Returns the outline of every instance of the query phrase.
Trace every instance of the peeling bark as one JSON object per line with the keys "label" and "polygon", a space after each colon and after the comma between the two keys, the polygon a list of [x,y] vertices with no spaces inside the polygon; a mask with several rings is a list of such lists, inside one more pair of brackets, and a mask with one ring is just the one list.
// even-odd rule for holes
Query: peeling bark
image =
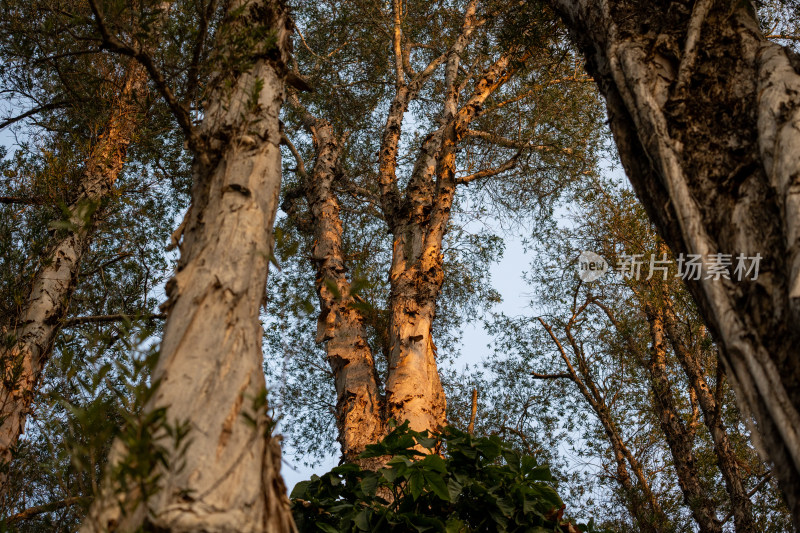
{"label": "peeling bark", "polygon": [[[280,182],[280,135],[278,115],[284,94],[285,62],[289,52],[290,22],[282,1],[259,0],[231,3],[228,13],[231,31],[240,32],[260,26],[272,29],[276,41],[259,42],[252,54],[254,63],[238,75],[219,73],[212,80],[201,126],[194,133],[194,148],[192,206],[185,228],[177,272],[167,285],[168,300],[162,307],[168,312],[159,359],[152,377],[159,384],[145,411],[166,408],[168,422],[174,425],[186,421],[190,425],[188,449],[180,456],[167,439],[163,442],[181,468],[150,464],[151,474],[158,474],[157,491],[143,503],[134,491],[124,492],[118,481],[109,476],[81,531],[132,531],[140,528],[178,532],[279,532],[295,530],[280,470],[280,448],[264,408],[265,383],[261,348],[263,331],[259,322],[272,246],[271,231],[277,207]],[[124,445],[118,441],[111,452],[109,471],[126,459]],[[221,53],[232,53],[235,39],[217,44]]]}
{"label": "peeling bark", "polygon": [[[456,190],[455,157],[459,142],[467,133],[469,124],[479,115],[487,98],[510,78],[516,70],[514,61],[523,62],[527,56],[525,52],[512,50],[498,58],[482,75],[469,99],[459,108],[456,80],[460,58],[456,49],[449,54],[445,69],[445,82],[447,93],[439,121],[442,126],[425,140],[415,165],[401,209],[396,212],[384,212],[393,235],[393,257],[389,278],[391,286],[390,300],[391,322],[389,336],[391,351],[386,388],[386,402],[387,416],[399,422],[409,419],[411,428],[417,430],[436,430],[445,424],[446,401],[436,366],[436,348],[431,337],[437,299],[444,281],[442,243],[449,223],[452,204]],[[472,15],[468,10],[462,34],[471,31]]]}
{"label": "peeling bark", "polygon": [[721,358],[745,419],[753,421],[752,432],[762,455],[771,462],[796,525],[800,522],[800,364],[796,354],[800,333],[800,232],[798,193],[800,133],[800,77],[796,55],[767,40],[759,30],[751,3],[699,0],[690,4],[637,2],[629,0],[550,0],[552,5],[559,10],[587,58],[587,67],[606,99],[612,129],[625,170],[649,215],[676,255],[681,253],[762,256],[760,277],[741,281],[705,279],[693,281],[688,285],[721,348]]}
{"label": "peeling bark", "polygon": [[[68,311],[70,298],[76,287],[81,260],[89,248],[96,218],[94,214],[100,203],[109,196],[125,162],[127,149],[134,135],[134,130],[139,120],[140,103],[147,89],[147,76],[143,68],[134,61],[129,61],[120,89],[112,105],[109,117],[102,134],[92,148],[85,162],[86,166],[74,201],[69,207],[71,228],[56,231],[52,244],[33,280],[27,300],[16,324],[12,324],[10,334],[14,344],[0,351],[4,378],[0,390],[0,463],[6,463],[12,459],[12,451],[22,433],[44,367],[52,352],[53,344]],[[0,473],[0,494],[4,488],[5,474]]]}
{"label": "peeling bark", "polygon": [[314,139],[315,161],[311,176],[301,176],[314,230],[314,241],[311,257],[316,270],[316,287],[320,305],[316,342],[325,344],[328,360],[334,375],[337,396],[336,419],[343,459],[347,462],[357,463],[363,468],[375,469],[383,464],[380,459],[359,459],[358,455],[370,444],[378,442],[384,435],[383,399],[379,393],[378,379],[371,349],[367,341],[367,335],[362,314],[354,305],[355,301],[348,278],[342,240],[343,232],[339,203],[333,187],[337,174],[337,165],[343,149],[343,139],[336,136],[330,123],[314,117],[293,98],[293,103],[302,115],[304,124]]}

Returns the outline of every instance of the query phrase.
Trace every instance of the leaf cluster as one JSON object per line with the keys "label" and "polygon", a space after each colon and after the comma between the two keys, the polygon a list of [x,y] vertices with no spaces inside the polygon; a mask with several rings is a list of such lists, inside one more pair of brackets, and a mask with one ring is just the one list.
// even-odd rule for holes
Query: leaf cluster
{"label": "leaf cluster", "polygon": [[356,464],[342,465],[325,474],[297,484],[291,495],[296,523],[301,532],[314,531],[339,532],[343,531],[448,532],[498,531],[557,532],[595,531],[593,524],[576,526],[563,518],[564,504],[552,486],[553,479],[548,466],[538,464],[534,458],[522,455],[497,437],[475,437],[452,426],[445,427],[440,434],[412,431],[407,421],[391,431],[380,443],[368,446],[361,458],[389,458],[378,471],[363,470]]}

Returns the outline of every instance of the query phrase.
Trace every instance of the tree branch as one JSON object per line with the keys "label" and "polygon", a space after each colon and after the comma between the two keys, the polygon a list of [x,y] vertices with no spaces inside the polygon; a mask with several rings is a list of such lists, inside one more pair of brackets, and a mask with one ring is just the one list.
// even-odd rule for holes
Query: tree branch
{"label": "tree branch", "polygon": [[31,116],[41,112],[70,106],[72,102],[66,101],[61,101],[57,102],[53,102],[33,108],[19,115],[7,119],[0,124],[0,130],[1,130],[13,124]]}
{"label": "tree branch", "polygon": [[73,327],[79,325],[94,323],[106,323],[127,320],[133,320],[140,318],[147,321],[158,320],[162,320],[166,318],[166,313],[155,313],[157,314],[143,315],[140,316],[123,314],[99,315],[76,317],[64,320],[62,327]]}
{"label": "tree branch", "polygon": [[85,497],[70,497],[60,501],[52,502],[29,508],[6,519],[6,524],[11,524],[31,518],[37,515],[71,506],[79,503],[85,500]]}
{"label": "tree branch", "polygon": [[544,379],[548,380],[553,379],[568,379],[573,380],[573,376],[571,374],[567,373],[544,374],[531,371],[531,376],[537,379]]}
{"label": "tree branch", "polygon": [[33,198],[18,197],[4,196],[0,196],[0,204],[8,204],[31,205],[44,205],[44,202],[41,200]]}
{"label": "tree branch", "polygon": [[101,36],[102,40],[101,48],[116,53],[134,58],[145,67],[157,90],[161,94],[185,135],[189,148],[193,151],[197,151],[198,139],[190,114],[183,104],[179,102],[169,86],[165,78],[154,62],[152,57],[140,48],[134,48],[122,41],[110,32],[103,17],[102,12],[96,0],[88,0],[95,19],[96,25]]}
{"label": "tree branch", "polygon": [[456,184],[467,184],[475,180],[496,176],[515,167],[518,160],[522,153],[521,148],[516,154],[500,166],[494,168],[482,170],[472,174],[455,179]]}

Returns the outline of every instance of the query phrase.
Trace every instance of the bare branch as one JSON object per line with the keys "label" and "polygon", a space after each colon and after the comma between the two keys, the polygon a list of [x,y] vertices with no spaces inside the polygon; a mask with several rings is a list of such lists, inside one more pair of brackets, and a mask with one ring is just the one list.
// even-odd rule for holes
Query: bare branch
{"label": "bare branch", "polygon": [[568,379],[573,380],[573,376],[568,373],[545,374],[534,372],[532,370],[531,374],[533,378],[540,379],[550,380],[555,379]]}
{"label": "bare branch", "polygon": [[71,506],[79,503],[87,499],[83,497],[71,497],[63,500],[52,502],[29,508],[6,519],[6,524],[13,524],[33,517],[37,515]]}
{"label": "bare branch", "polygon": [[281,144],[287,146],[294,157],[297,163],[296,171],[299,176],[304,180],[308,180],[308,175],[305,169],[304,161],[302,157],[296,148],[288,137],[284,133],[281,136]]}
{"label": "bare branch", "polygon": [[112,52],[131,57],[135,59],[144,66],[156,88],[163,97],[185,135],[189,148],[195,151],[197,148],[198,138],[189,112],[186,108],[175,96],[163,75],[156,65],[151,56],[139,47],[135,48],[125,43],[110,32],[105,22],[101,9],[96,0],[88,0],[95,19],[96,25],[103,41],[101,47]]}
{"label": "bare branch", "polygon": [[44,111],[68,107],[72,104],[68,101],[59,101],[57,102],[53,102],[33,108],[19,115],[7,119],[0,124],[0,130],[1,130],[11,125],[24,119]]}
{"label": "bare branch", "polygon": [[5,196],[0,196],[0,204],[8,204],[31,205],[44,205],[44,202],[42,200],[34,198],[17,197]]}
{"label": "bare branch", "polygon": [[492,177],[507,171],[515,167],[518,160],[522,153],[522,150],[518,150],[516,154],[500,166],[494,168],[482,170],[472,174],[458,178],[455,180],[457,184],[467,184],[475,180]]}

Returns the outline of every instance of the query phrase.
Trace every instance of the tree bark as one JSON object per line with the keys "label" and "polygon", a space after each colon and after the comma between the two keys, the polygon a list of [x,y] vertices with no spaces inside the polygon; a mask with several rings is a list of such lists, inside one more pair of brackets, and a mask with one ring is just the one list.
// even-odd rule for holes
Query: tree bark
{"label": "tree bark", "polygon": [[168,300],[162,307],[168,312],[159,359],[151,379],[159,385],[144,410],[149,414],[164,408],[170,425],[190,424],[186,451],[177,450],[167,438],[160,443],[171,453],[169,469],[153,460],[147,467],[156,480],[157,491],[143,498],[111,475],[129,454],[121,440],[114,444],[105,485],[81,531],[132,531],[141,528],[177,532],[291,532],[294,527],[280,471],[280,449],[264,407],[265,385],[261,348],[263,332],[258,313],[264,300],[269,258],[272,252],[272,227],[277,207],[281,173],[279,113],[283,98],[291,25],[283,2],[270,0],[231,2],[225,21],[230,39],[219,42],[216,48],[222,55],[240,53],[236,42],[248,42],[254,28],[268,28],[275,39],[259,39],[248,53],[254,63],[238,72],[217,72],[210,82],[202,123],[194,132],[188,146],[194,150],[192,200],[176,274],[167,285]]}
{"label": "tree bark", "polygon": [[310,176],[301,176],[315,234],[311,257],[316,270],[316,287],[320,305],[316,342],[325,344],[328,360],[334,375],[337,396],[336,419],[343,459],[347,462],[359,464],[362,468],[375,469],[384,463],[379,459],[359,459],[358,455],[370,444],[376,443],[383,437],[385,424],[382,398],[372,352],[367,340],[363,314],[353,305],[355,301],[348,278],[342,238],[343,232],[339,203],[333,188],[337,175],[337,167],[343,148],[344,139],[337,137],[330,123],[314,117],[293,98],[294,105],[302,115],[304,124],[314,140],[315,162]]}
{"label": "tree bark", "polygon": [[759,30],[752,3],[697,0],[688,6],[678,3],[647,3],[624,0],[550,0],[560,12],[587,59],[587,67],[606,99],[612,129],[626,173],[649,215],[676,255],[682,253],[701,254],[707,266],[710,254],[761,256],[761,274],[757,279],[731,280],[705,278],[690,282],[689,287],[721,348],[722,361],[746,419],[755,421],[752,432],[764,457],[774,464],[774,470],[796,525],[800,523],[800,362],[796,354],[800,333],[800,208],[798,197],[800,94],[800,63],[794,53],[768,41]]}
{"label": "tree bark", "polygon": [[[136,125],[139,121],[140,104],[147,90],[147,76],[143,68],[136,61],[130,61],[121,81],[121,87],[111,106],[109,117],[102,134],[88,155],[84,172],[74,201],[69,207],[69,228],[56,230],[49,250],[33,280],[27,300],[16,324],[10,325],[10,334],[13,344],[0,350],[4,378],[0,390],[0,463],[8,463],[24,427],[42,371],[52,352],[53,344],[68,311],[70,298],[76,287],[81,261],[89,247],[99,204],[109,196],[125,162],[127,149],[133,137]],[[0,472],[0,494],[5,486],[5,474]]]}
{"label": "tree bark", "polygon": [[674,313],[669,301],[665,301],[665,331],[675,354],[689,380],[690,385],[696,394],[703,417],[712,439],[715,453],[731,502],[731,508],[737,533],[753,533],[757,532],[752,512],[752,503],[747,493],[740,468],[722,418],[715,398],[705,378],[706,373],[699,358],[699,347],[694,351],[682,342]]}
{"label": "tree bark", "polygon": [[722,531],[722,526],[716,514],[716,505],[707,496],[707,492],[698,479],[693,448],[693,438],[682,419],[676,405],[667,371],[667,348],[664,329],[664,320],[660,312],[648,306],[646,310],[649,324],[652,343],[650,358],[646,361],[651,380],[651,387],[655,400],[655,406],[661,428],[669,447],[684,500],[701,532],[717,533]]}

